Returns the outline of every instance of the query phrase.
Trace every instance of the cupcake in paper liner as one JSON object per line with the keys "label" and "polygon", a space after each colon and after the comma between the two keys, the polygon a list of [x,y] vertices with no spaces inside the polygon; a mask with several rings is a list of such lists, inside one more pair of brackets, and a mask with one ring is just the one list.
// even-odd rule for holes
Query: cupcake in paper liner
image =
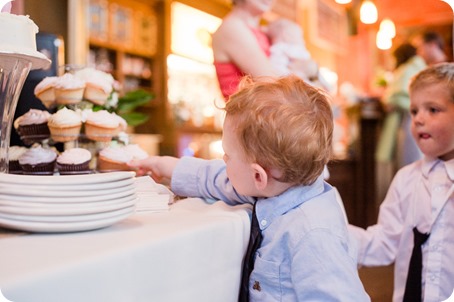
{"label": "cupcake in paper liner", "polygon": [[78,140],[82,125],[81,116],[74,111],[66,108],[63,108],[58,111],[49,117],[48,124],[52,139],[57,142],[66,142]]}
{"label": "cupcake in paper liner", "polygon": [[50,134],[50,131],[48,127],[48,120],[51,115],[49,112],[41,110],[35,109],[30,109],[27,113],[17,118],[14,122],[14,126],[20,136],[21,140],[27,145],[31,145],[36,142],[40,142],[45,139],[49,138]]}
{"label": "cupcake in paper liner", "polygon": [[56,161],[58,170],[61,175],[69,175],[84,174],[91,173],[91,170],[89,169],[89,165],[92,158],[92,154],[88,150],[81,148],[72,148],[65,151],[58,156]]}
{"label": "cupcake in paper liner", "polygon": [[8,149],[9,165],[9,173],[14,174],[22,174],[22,168],[20,164],[19,163],[19,159],[24,153],[28,151],[28,148],[21,146],[10,146],[9,151]]}
{"label": "cupcake in paper liner", "polygon": [[86,82],[83,98],[97,105],[105,105],[109,97],[113,91],[113,88],[115,81],[112,75],[108,73],[92,68],[85,68],[75,72],[75,76],[82,80]]}
{"label": "cupcake in paper liner", "polygon": [[86,118],[85,125],[85,133],[86,137],[92,140],[96,141],[107,142],[111,141],[113,137],[119,133],[119,129],[122,127],[121,121],[117,115],[106,110],[101,110],[94,112],[90,113]]}
{"label": "cupcake in paper liner", "polygon": [[148,157],[147,153],[137,145],[128,145],[124,146],[119,146],[115,147],[111,146],[103,149],[99,152],[97,163],[97,167],[98,171],[102,172],[121,171],[127,171],[132,169],[127,165],[131,160],[135,160],[144,159]]}
{"label": "cupcake in paper liner", "polygon": [[84,81],[69,73],[67,73],[62,76],[58,78],[54,85],[55,96],[57,104],[67,105],[72,104],[77,104],[82,101],[85,88],[85,81]]}
{"label": "cupcake in paper liner", "polygon": [[29,149],[23,154],[19,157],[19,163],[22,168],[24,174],[37,175],[53,175],[54,171],[57,154],[54,150],[50,149],[45,149],[40,146]]}
{"label": "cupcake in paper liner", "polygon": [[43,103],[46,108],[51,109],[55,107],[56,106],[55,85],[58,81],[58,77],[54,76],[50,76],[52,77],[46,77],[40,82],[38,84],[35,88],[34,91],[35,96]]}

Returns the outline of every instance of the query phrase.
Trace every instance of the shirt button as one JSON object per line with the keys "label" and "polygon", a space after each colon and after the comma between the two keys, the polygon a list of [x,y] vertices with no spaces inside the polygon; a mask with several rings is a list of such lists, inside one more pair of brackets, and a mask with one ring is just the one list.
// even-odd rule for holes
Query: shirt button
{"label": "shirt button", "polygon": [[264,220],[260,220],[262,221],[260,222],[262,226],[266,226],[267,224],[267,220],[263,219]]}

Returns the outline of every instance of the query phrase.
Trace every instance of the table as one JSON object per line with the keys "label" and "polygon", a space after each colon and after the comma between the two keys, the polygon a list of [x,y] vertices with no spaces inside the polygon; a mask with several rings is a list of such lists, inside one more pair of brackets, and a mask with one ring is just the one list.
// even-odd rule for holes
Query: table
{"label": "table", "polygon": [[6,233],[0,229],[0,289],[5,297],[13,302],[92,301],[102,302],[153,301],[161,302],[182,301],[206,302],[219,301],[237,301],[238,290],[240,281],[242,258],[248,243],[250,223],[249,214],[251,208],[247,205],[231,207],[220,201],[209,204],[200,199],[184,199],[173,204],[168,212],[160,213],[137,213],[110,227],[94,231],[62,234],[31,234],[18,232]]}

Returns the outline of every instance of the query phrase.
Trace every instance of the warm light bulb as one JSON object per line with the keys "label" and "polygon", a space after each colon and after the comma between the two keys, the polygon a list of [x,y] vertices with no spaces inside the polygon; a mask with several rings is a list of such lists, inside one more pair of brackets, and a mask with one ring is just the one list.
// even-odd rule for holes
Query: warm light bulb
{"label": "warm light bulb", "polygon": [[377,9],[375,5],[372,1],[368,0],[364,0],[362,4],[360,10],[360,21],[366,24],[372,24],[376,22],[378,18],[378,13]]}
{"label": "warm light bulb", "polygon": [[393,38],[396,36],[396,29],[394,24],[392,20],[388,19],[385,19],[381,21],[379,31],[383,32],[383,33],[388,36],[386,37]]}
{"label": "warm light bulb", "polygon": [[351,2],[353,0],[335,0],[336,3],[341,4],[347,4]]}
{"label": "warm light bulb", "polygon": [[392,46],[392,39],[389,37],[388,37],[386,33],[379,30],[377,33],[376,40],[376,44],[378,49],[385,50],[390,49]]}
{"label": "warm light bulb", "polygon": [[449,5],[450,5],[451,8],[454,12],[454,0],[440,0],[444,2],[445,2]]}

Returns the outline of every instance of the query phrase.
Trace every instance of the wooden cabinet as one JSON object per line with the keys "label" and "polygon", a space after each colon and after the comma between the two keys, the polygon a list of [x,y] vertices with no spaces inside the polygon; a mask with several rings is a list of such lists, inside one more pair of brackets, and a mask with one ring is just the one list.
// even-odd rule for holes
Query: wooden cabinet
{"label": "wooden cabinet", "polygon": [[89,35],[89,66],[111,73],[122,85],[123,92],[141,88],[156,93],[159,87],[156,83],[156,79],[160,76],[157,68],[158,22],[156,7],[142,2],[131,0],[90,0],[88,13]]}

